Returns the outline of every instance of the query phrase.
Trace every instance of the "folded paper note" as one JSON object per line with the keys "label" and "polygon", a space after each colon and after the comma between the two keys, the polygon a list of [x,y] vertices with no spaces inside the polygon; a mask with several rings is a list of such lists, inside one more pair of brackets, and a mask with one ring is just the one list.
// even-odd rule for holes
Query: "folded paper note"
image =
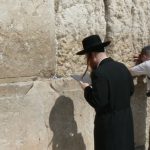
{"label": "folded paper note", "polygon": [[91,84],[91,79],[89,74],[86,74],[82,79],[82,75],[71,75],[71,77],[77,81],[82,81],[82,82]]}

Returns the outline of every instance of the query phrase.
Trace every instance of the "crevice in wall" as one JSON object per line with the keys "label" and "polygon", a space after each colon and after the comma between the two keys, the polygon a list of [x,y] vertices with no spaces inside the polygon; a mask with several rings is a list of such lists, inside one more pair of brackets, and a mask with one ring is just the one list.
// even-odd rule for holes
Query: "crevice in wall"
{"label": "crevice in wall", "polygon": [[52,78],[54,79],[59,78],[57,74],[58,72],[58,46],[57,35],[57,31],[56,33],[57,29],[57,14],[59,9],[60,1],[61,0],[54,0],[54,6],[55,20],[55,51],[56,49],[55,58],[55,64],[56,62],[55,67],[54,74]]}
{"label": "crevice in wall", "polygon": [[52,83],[50,83],[50,88],[52,89],[57,93],[59,93],[57,89],[54,87]]}
{"label": "crevice in wall", "polygon": [[36,76],[21,76],[17,77],[10,77],[0,78],[0,84],[7,83],[15,83],[20,81],[23,82],[31,81],[35,81],[39,78]]}
{"label": "crevice in wall", "polygon": [[33,87],[34,85],[34,81],[33,83],[28,90],[27,92],[26,90],[25,97]]}
{"label": "crevice in wall", "polygon": [[61,0],[55,0],[54,3],[55,13],[57,13],[59,9],[60,1]]}
{"label": "crevice in wall", "polygon": [[109,38],[109,34],[110,28],[108,23],[109,17],[110,16],[109,13],[109,7],[108,7],[110,2],[108,1],[110,0],[103,0],[104,4],[105,15],[106,27],[106,32],[105,41]]}
{"label": "crevice in wall", "polygon": [[132,18],[131,23],[131,32],[132,36],[131,34],[132,38],[132,44],[134,52],[136,51],[136,49],[135,45],[133,41],[134,41],[134,33],[133,35],[134,31],[134,21],[135,7],[135,2],[136,1],[132,0],[131,14]]}

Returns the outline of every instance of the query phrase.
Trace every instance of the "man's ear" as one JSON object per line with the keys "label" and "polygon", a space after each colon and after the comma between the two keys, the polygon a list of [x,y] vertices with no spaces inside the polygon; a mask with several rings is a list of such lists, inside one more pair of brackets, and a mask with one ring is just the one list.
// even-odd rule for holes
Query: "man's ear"
{"label": "man's ear", "polygon": [[147,60],[145,59],[147,59],[147,55],[143,54],[141,57],[141,59]]}

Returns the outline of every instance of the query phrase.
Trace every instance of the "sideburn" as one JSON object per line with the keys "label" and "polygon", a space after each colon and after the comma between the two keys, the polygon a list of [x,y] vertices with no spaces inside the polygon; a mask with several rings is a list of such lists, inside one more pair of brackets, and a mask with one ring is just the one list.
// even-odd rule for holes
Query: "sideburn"
{"label": "sideburn", "polygon": [[92,58],[92,54],[91,53],[86,55],[87,59],[87,66],[85,71],[82,76],[82,80],[83,79],[89,69],[90,66],[91,70],[91,71],[96,69],[96,65],[93,63]]}
{"label": "sideburn", "polygon": [[85,71],[82,76],[82,80],[83,79],[89,69],[89,59],[90,55],[89,57],[90,54],[88,54],[86,55],[87,59],[87,66]]}

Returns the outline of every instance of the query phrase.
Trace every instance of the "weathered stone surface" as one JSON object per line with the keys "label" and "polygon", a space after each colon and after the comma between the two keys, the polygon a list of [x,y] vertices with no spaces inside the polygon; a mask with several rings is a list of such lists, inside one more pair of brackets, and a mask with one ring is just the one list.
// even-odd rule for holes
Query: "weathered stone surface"
{"label": "weathered stone surface", "polygon": [[77,0],[73,1],[65,0],[59,0],[61,1],[56,1],[55,5],[56,17],[56,27],[57,49],[57,65],[58,65],[57,69],[57,73],[62,76],[70,74],[73,72],[83,72],[84,67],[80,65],[86,64],[83,58],[84,57],[79,57],[75,55],[77,51],[82,50],[82,47],[81,42],[84,37],[94,33],[101,34],[102,39],[104,39],[106,33],[106,29],[105,14],[103,1],[89,0],[82,1]]}
{"label": "weathered stone surface", "polygon": [[55,37],[54,6],[54,2],[50,0],[34,0],[30,1],[22,0],[24,1],[16,0],[11,0],[7,1],[3,0],[0,0],[1,5],[0,6],[0,64],[0,69],[1,71],[0,78],[13,77],[25,77],[37,75],[38,76],[49,76],[54,73],[55,67]]}
{"label": "weathered stone surface", "polygon": [[125,63],[125,64],[129,66],[133,65],[133,55],[138,52],[141,51],[141,48],[149,43],[150,43],[150,39],[149,35],[150,31],[150,23],[148,22],[149,18],[149,13],[150,13],[149,9],[150,1],[146,0],[142,1],[138,0],[127,0],[129,1],[119,0],[116,1],[112,0],[106,0],[104,1],[105,5],[105,13],[107,26],[106,29],[106,39],[110,39],[112,42],[110,47],[108,51],[111,55],[114,58]]}
{"label": "weathered stone surface", "polygon": [[56,19],[56,27],[57,49],[57,73],[62,76],[70,74],[73,72],[83,72],[85,66],[85,62],[82,56],[75,56],[76,52],[82,49],[82,45],[81,42],[83,38],[91,34],[98,33],[104,40],[111,40],[112,42],[110,46],[107,50],[110,56],[119,61],[124,62],[128,66],[133,65],[133,55],[141,50],[141,48],[150,43],[150,36],[149,38],[150,30],[150,24],[148,20],[150,19],[150,7],[149,9],[150,1],[148,0],[143,1],[139,0],[126,0],[128,1],[120,0],[115,1],[113,0],[102,0],[98,1],[94,0],[82,1],[70,1],[64,0],[62,1],[56,1],[55,5]]}
{"label": "weathered stone surface", "polygon": [[148,144],[146,140],[148,131],[149,130],[146,125],[147,119],[147,99],[145,93],[146,95],[146,84],[144,84],[142,78],[138,78],[137,83],[137,85],[135,87],[135,92],[132,98],[132,104],[133,116],[134,124],[135,140],[135,147],[146,147]]}
{"label": "weathered stone surface", "polygon": [[147,101],[147,107],[146,111],[147,109],[146,120],[146,130],[145,128],[146,136],[146,150],[147,150],[150,144],[150,98],[148,98]]}
{"label": "weathered stone surface", "polygon": [[[15,83],[11,83],[7,84],[7,83],[0,84],[0,94],[1,98],[4,97],[4,98],[9,97],[19,97],[24,93],[28,93],[28,91],[32,88],[33,84],[32,80],[30,83],[30,81],[28,82],[23,82]],[[7,86],[8,85],[10,86]]]}
{"label": "weathered stone surface", "polygon": [[[83,97],[83,93],[81,89],[77,83],[69,79],[64,80],[50,80],[34,81],[29,82],[9,83],[6,85],[2,84],[0,87],[0,91],[3,91],[5,85],[6,89],[12,89],[13,86],[17,90],[12,94],[11,90],[7,90],[7,96],[0,94],[0,145],[0,149],[5,150],[14,150],[18,149],[23,150],[55,150],[53,149],[76,150],[78,149],[83,150],[89,150],[93,149],[93,128],[94,112],[92,108],[86,103]],[[73,84],[74,88],[70,88]]]}

